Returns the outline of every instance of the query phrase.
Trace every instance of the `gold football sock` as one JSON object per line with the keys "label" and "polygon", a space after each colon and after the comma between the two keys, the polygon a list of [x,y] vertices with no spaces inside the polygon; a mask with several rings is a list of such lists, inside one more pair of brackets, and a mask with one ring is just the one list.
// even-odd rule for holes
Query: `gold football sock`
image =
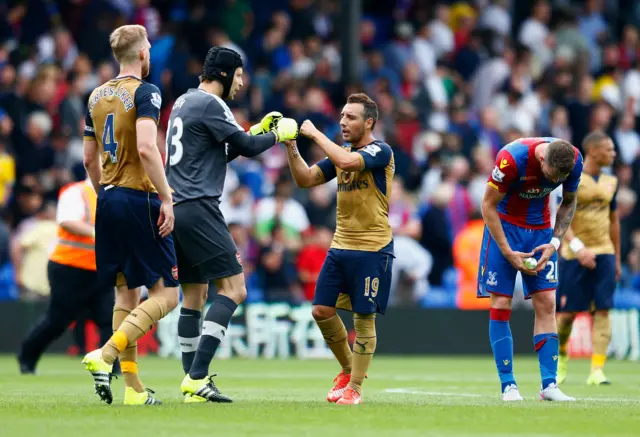
{"label": "gold football sock", "polygon": [[571,332],[574,319],[574,315],[559,318],[557,322],[557,327],[559,342],[559,352],[561,356],[566,356],[568,351],[568,344]]}
{"label": "gold football sock", "polygon": [[117,356],[125,350],[127,346],[132,345],[141,337],[152,329],[153,325],[167,313],[167,304],[165,298],[156,298],[152,297],[143,302],[126,317],[118,329],[107,343],[102,349],[102,357],[105,362],[112,364]]}
{"label": "gold football sock", "polygon": [[611,326],[609,312],[596,312],[593,319],[592,340],[592,357],[591,370],[604,368],[607,356],[607,352],[611,337]]}
{"label": "gold football sock", "polygon": [[354,326],[356,334],[353,349],[353,361],[351,379],[348,385],[357,392],[361,394],[361,387],[367,372],[375,351],[377,341],[375,325],[375,314],[354,314]]}
{"label": "gold football sock", "polygon": [[[131,344],[122,352],[119,355],[122,370],[126,386],[131,387],[137,392],[140,393],[144,391],[144,387],[138,375],[137,362],[137,341]],[[112,327],[113,325],[113,332],[115,333],[125,319],[132,311],[118,307],[114,307]]]}
{"label": "gold football sock", "polygon": [[352,353],[348,341],[348,334],[344,325],[340,317],[337,314],[328,319],[316,321],[317,324],[327,344],[342,367],[344,373],[349,374],[351,373],[352,365]]}

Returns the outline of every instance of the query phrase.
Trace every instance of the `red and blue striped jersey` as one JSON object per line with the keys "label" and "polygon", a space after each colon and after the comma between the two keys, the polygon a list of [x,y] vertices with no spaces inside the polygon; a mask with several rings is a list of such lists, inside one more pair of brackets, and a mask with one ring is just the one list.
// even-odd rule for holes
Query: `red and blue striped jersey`
{"label": "red and blue striped jersey", "polygon": [[536,146],[557,140],[548,136],[538,138],[522,138],[508,144],[501,149],[496,158],[495,166],[487,184],[502,193],[506,193],[505,197],[498,205],[497,210],[502,220],[521,227],[531,229],[545,229],[551,227],[549,204],[549,194],[562,183],[564,191],[575,192],[578,187],[583,167],[583,158],[579,151],[574,146],[576,163],[573,170],[565,180],[555,183],[545,178],[541,168],[541,164],[535,157]]}

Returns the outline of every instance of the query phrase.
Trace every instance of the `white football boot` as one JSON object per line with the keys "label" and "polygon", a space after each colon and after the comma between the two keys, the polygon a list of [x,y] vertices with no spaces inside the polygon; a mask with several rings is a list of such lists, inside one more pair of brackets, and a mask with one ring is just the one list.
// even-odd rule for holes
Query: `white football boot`
{"label": "white football boot", "polygon": [[551,401],[562,402],[575,401],[576,399],[568,396],[563,393],[559,388],[556,383],[552,383],[543,390],[540,391],[539,395],[539,399],[545,401]]}
{"label": "white football boot", "polygon": [[523,397],[521,396],[517,387],[515,384],[512,384],[507,386],[502,394],[502,400],[505,401],[522,401]]}

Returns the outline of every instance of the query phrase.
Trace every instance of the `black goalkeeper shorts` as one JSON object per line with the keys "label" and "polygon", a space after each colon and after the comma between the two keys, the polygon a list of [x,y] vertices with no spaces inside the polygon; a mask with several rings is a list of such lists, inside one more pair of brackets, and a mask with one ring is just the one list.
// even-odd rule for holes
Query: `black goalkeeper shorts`
{"label": "black goalkeeper shorts", "polygon": [[207,198],[184,201],[174,206],[175,220],[173,236],[177,255],[180,284],[203,284],[213,280],[233,276],[243,272],[239,253],[216,200]]}

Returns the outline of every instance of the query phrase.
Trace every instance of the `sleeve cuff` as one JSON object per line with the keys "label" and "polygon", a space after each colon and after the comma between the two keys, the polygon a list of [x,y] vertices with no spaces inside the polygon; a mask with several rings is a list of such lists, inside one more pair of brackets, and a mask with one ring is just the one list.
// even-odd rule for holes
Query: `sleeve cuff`
{"label": "sleeve cuff", "polygon": [[136,122],[142,120],[147,119],[152,120],[157,126],[159,123],[159,119],[157,119],[152,116],[141,116],[136,119]]}
{"label": "sleeve cuff", "polygon": [[501,192],[501,191],[498,185],[497,186],[494,182],[490,181],[489,180],[488,185],[493,188],[499,192]]}

